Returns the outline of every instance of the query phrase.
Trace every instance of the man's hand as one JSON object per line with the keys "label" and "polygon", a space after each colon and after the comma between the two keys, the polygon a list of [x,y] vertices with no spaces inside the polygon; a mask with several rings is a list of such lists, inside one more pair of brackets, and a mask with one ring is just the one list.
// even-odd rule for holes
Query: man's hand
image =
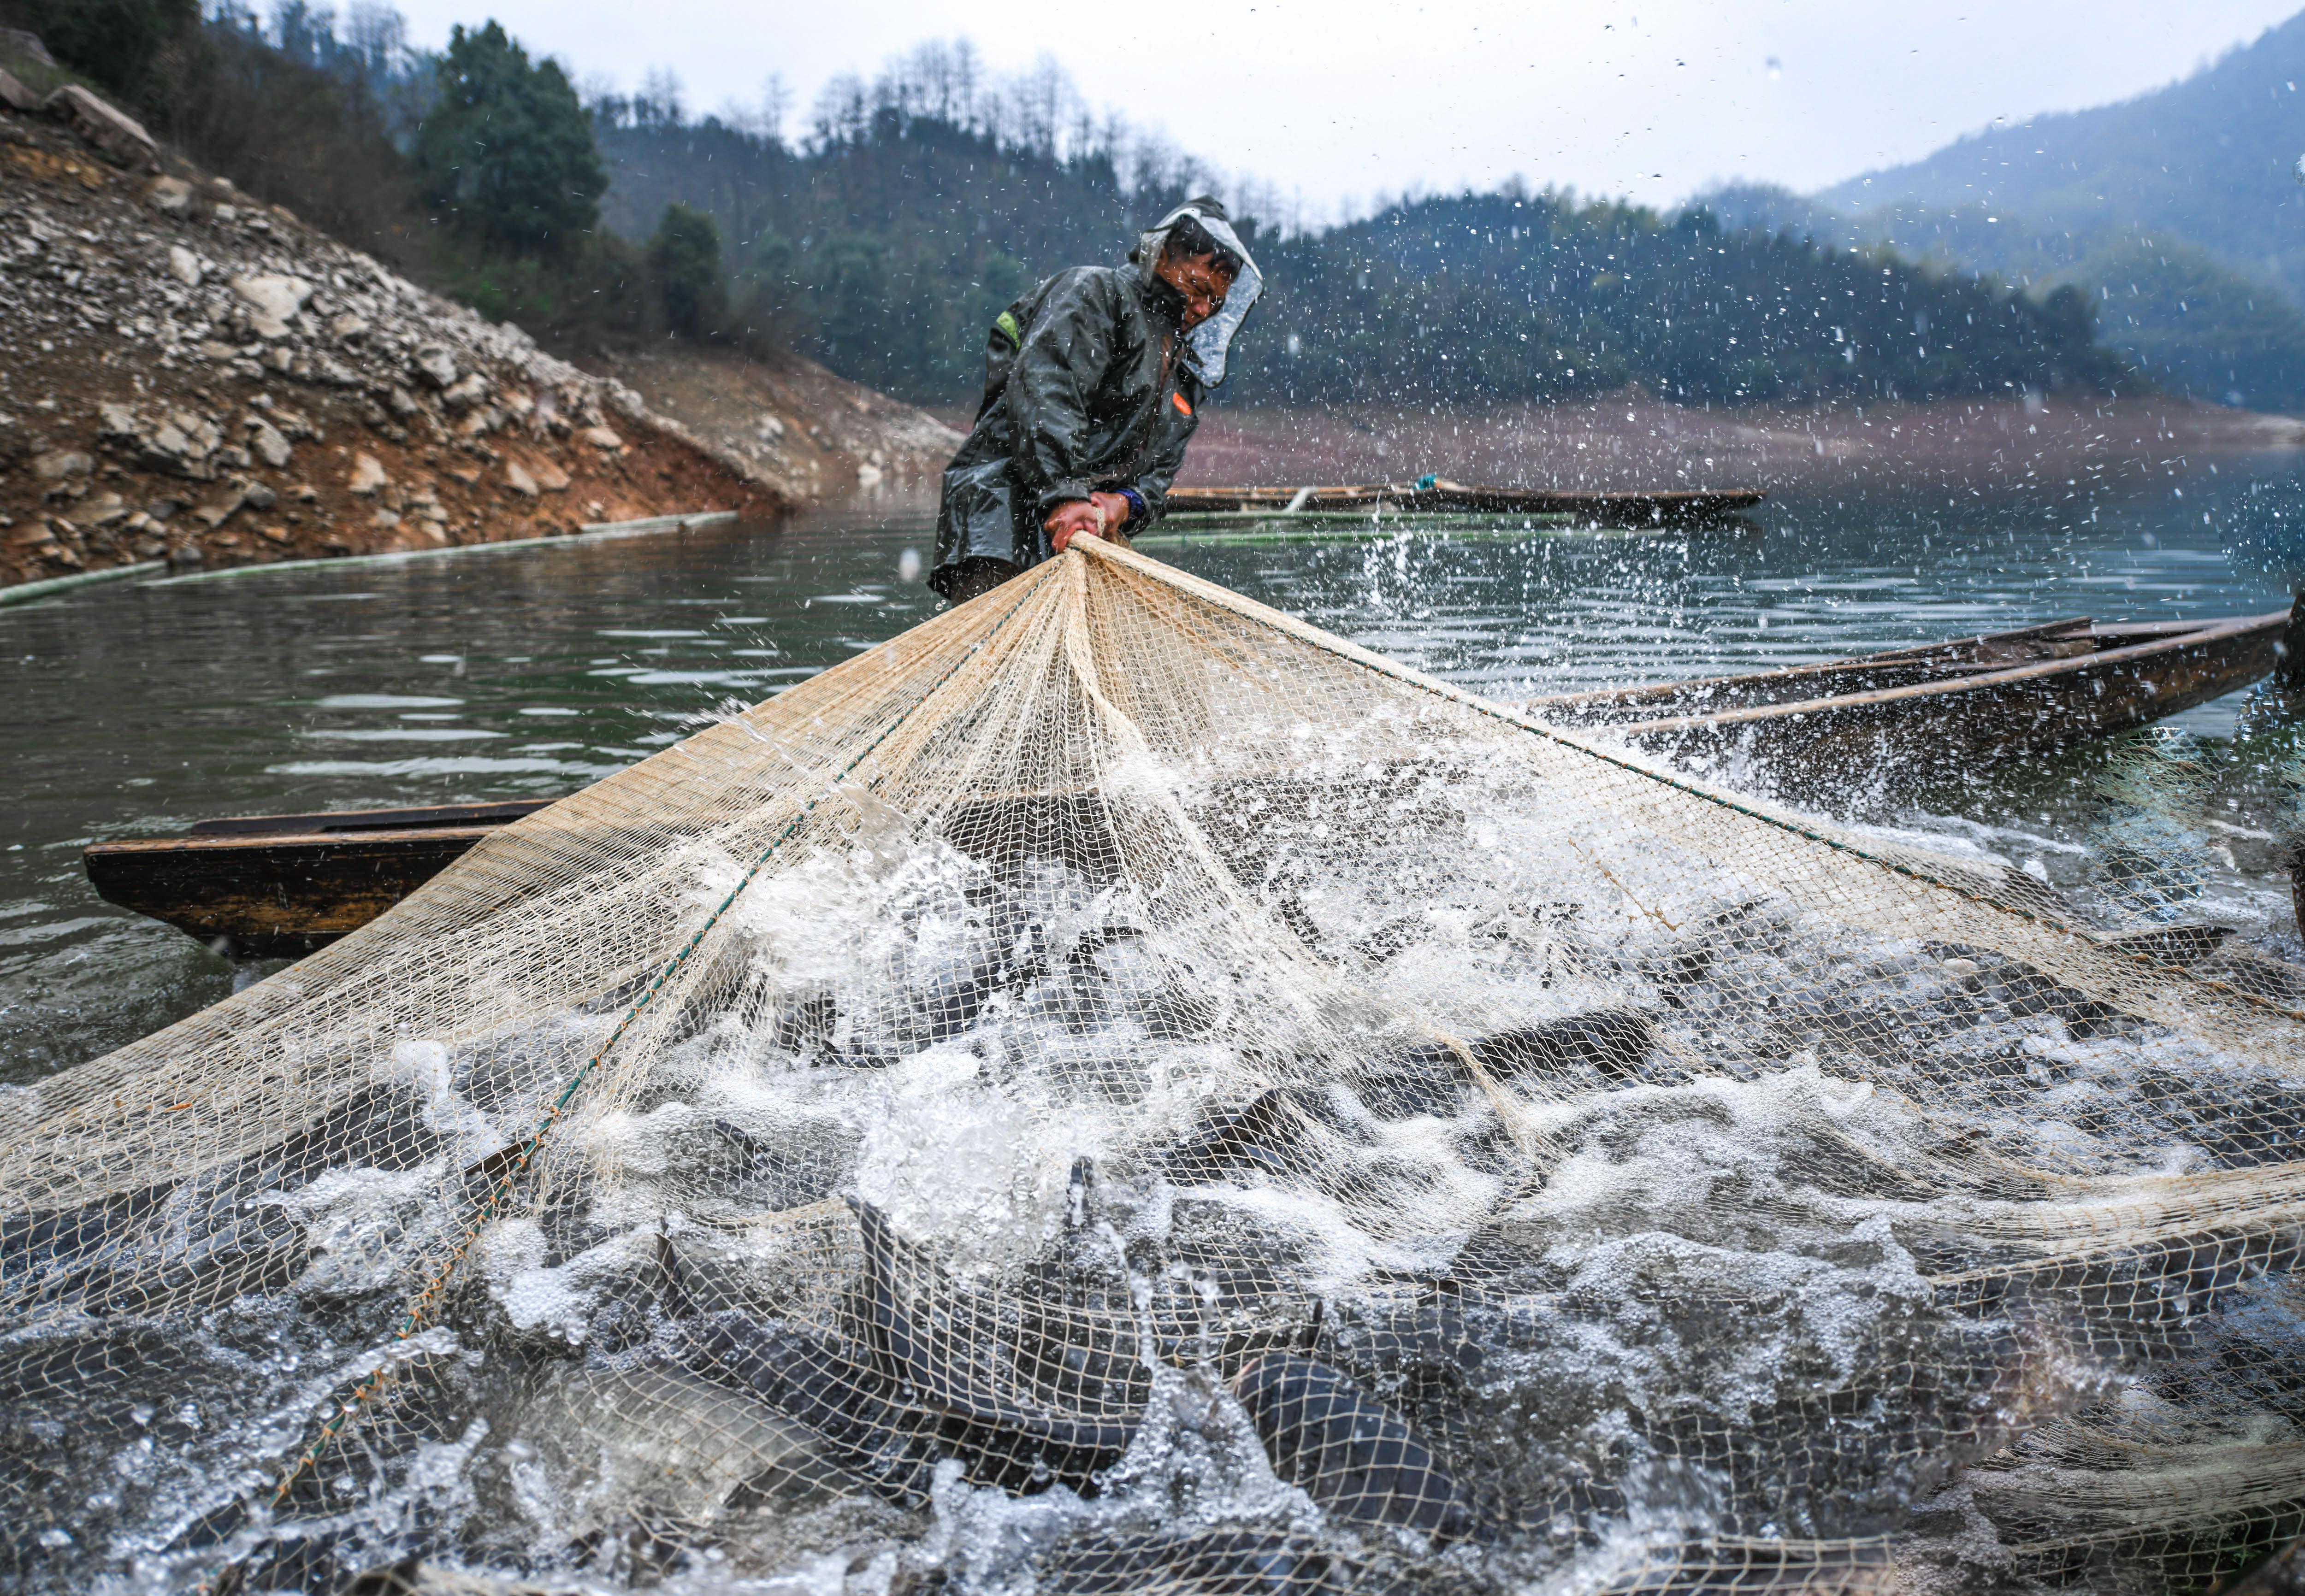
{"label": "man's hand", "polygon": [[1043,522],[1053,549],[1061,554],[1075,536],[1102,537],[1125,526],[1130,514],[1130,503],[1121,493],[1097,492],[1088,499],[1068,501],[1058,506]]}

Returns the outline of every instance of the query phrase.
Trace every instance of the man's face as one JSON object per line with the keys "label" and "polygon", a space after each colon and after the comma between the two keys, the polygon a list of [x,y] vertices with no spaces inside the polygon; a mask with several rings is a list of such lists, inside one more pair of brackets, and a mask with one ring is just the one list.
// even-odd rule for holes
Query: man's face
{"label": "man's face", "polygon": [[1179,292],[1185,301],[1180,327],[1188,331],[1202,323],[1221,308],[1234,279],[1234,274],[1217,266],[1214,254],[1195,257],[1164,253],[1157,274]]}

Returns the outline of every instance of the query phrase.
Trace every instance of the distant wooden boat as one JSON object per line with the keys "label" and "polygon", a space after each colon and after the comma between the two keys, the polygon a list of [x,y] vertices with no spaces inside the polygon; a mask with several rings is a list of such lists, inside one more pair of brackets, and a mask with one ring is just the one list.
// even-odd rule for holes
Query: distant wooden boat
{"label": "distant wooden boat", "polygon": [[1468,487],[1438,478],[1410,484],[1368,484],[1316,487],[1186,488],[1171,489],[1166,499],[1169,514],[1479,514],[1567,515],[1582,522],[1613,527],[1688,526],[1721,522],[1760,504],[1766,495],[1758,489],[1614,492]]}
{"label": "distant wooden boat", "polygon": [[[2238,619],[2098,625],[2084,618],[1831,662],[1738,676],[1540,698],[1526,706],[1535,717],[1569,726],[1619,727],[1653,751],[1774,755],[1782,779],[1827,782],[1890,768],[1901,774],[1957,772],[2130,729],[2241,688],[2272,672],[2285,628],[2296,658],[2305,659],[2305,598],[2295,611]],[[163,921],[240,957],[301,956],[369,922],[496,830],[545,806],[546,799],[504,802],[203,820],[184,836],[96,843],[82,850],[89,881],[107,901]],[[1075,834],[1077,826],[1048,822],[1050,837]]]}
{"label": "distant wooden boat", "polygon": [[2305,597],[2292,611],[2217,620],[2100,624],[2083,617],[1936,644],[1762,673],[1625,689],[1551,695],[1527,701],[1529,714],[1566,726],[1619,728],[1646,750],[1674,754],[1748,755],[1769,763],[1791,785],[1828,785],[1886,770],[1904,779],[1949,776],[2133,729],[2244,687],[2275,671],[2286,632],[2291,649],[2305,657]]}

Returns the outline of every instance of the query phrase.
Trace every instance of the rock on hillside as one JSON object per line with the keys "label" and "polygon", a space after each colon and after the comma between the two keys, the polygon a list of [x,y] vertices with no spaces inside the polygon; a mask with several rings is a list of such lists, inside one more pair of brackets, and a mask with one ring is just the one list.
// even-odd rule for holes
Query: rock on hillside
{"label": "rock on hillside", "polygon": [[765,481],[798,498],[933,499],[940,474],[964,437],[929,414],[842,378],[795,353],[763,362],[728,352],[673,345],[615,359],[612,369],[642,393],[652,408],[678,420],[697,437],[742,462]]}
{"label": "rock on hillside", "polygon": [[0,109],[0,583],[22,582],[163,557],[186,566],[401,550],[566,533],[583,523],[710,509],[781,513],[795,497],[743,459],[701,443],[616,379],[595,378],[543,352],[514,326],[493,326],[234,188],[149,151],[98,148],[85,106],[72,116]]}

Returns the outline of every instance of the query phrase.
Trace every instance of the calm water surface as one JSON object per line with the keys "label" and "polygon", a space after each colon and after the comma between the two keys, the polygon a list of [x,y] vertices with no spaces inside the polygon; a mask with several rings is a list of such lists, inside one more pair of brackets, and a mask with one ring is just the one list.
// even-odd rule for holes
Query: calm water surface
{"label": "calm water surface", "polygon": [[[927,617],[936,601],[897,574],[906,549],[927,549],[927,511],[707,533],[91,590],[0,613],[0,724],[8,774],[0,830],[0,1080],[22,1080],[94,1056],[193,1011],[251,977],[176,932],[104,904],[85,884],[78,850],[91,839],[172,833],[205,816],[559,794],[674,743],[722,708],[770,695]],[[1781,494],[1746,529],[1643,536],[1517,530],[1281,545],[1195,538],[1147,551],[1413,664],[1501,696],[1760,668],[2071,615],[2164,619],[2277,610],[2305,570],[2305,462],[2283,454],[2184,477],[2149,497],[2037,497],[1915,501]],[[2131,745],[2182,775],[2185,811],[2164,844],[2211,860],[2206,900],[2290,936],[2275,834],[2299,804],[2300,741],[2290,707],[2264,689],[2192,711]],[[2072,872],[2105,851],[2107,751],[2098,750],[1955,793],[1870,794],[1855,819]]]}

